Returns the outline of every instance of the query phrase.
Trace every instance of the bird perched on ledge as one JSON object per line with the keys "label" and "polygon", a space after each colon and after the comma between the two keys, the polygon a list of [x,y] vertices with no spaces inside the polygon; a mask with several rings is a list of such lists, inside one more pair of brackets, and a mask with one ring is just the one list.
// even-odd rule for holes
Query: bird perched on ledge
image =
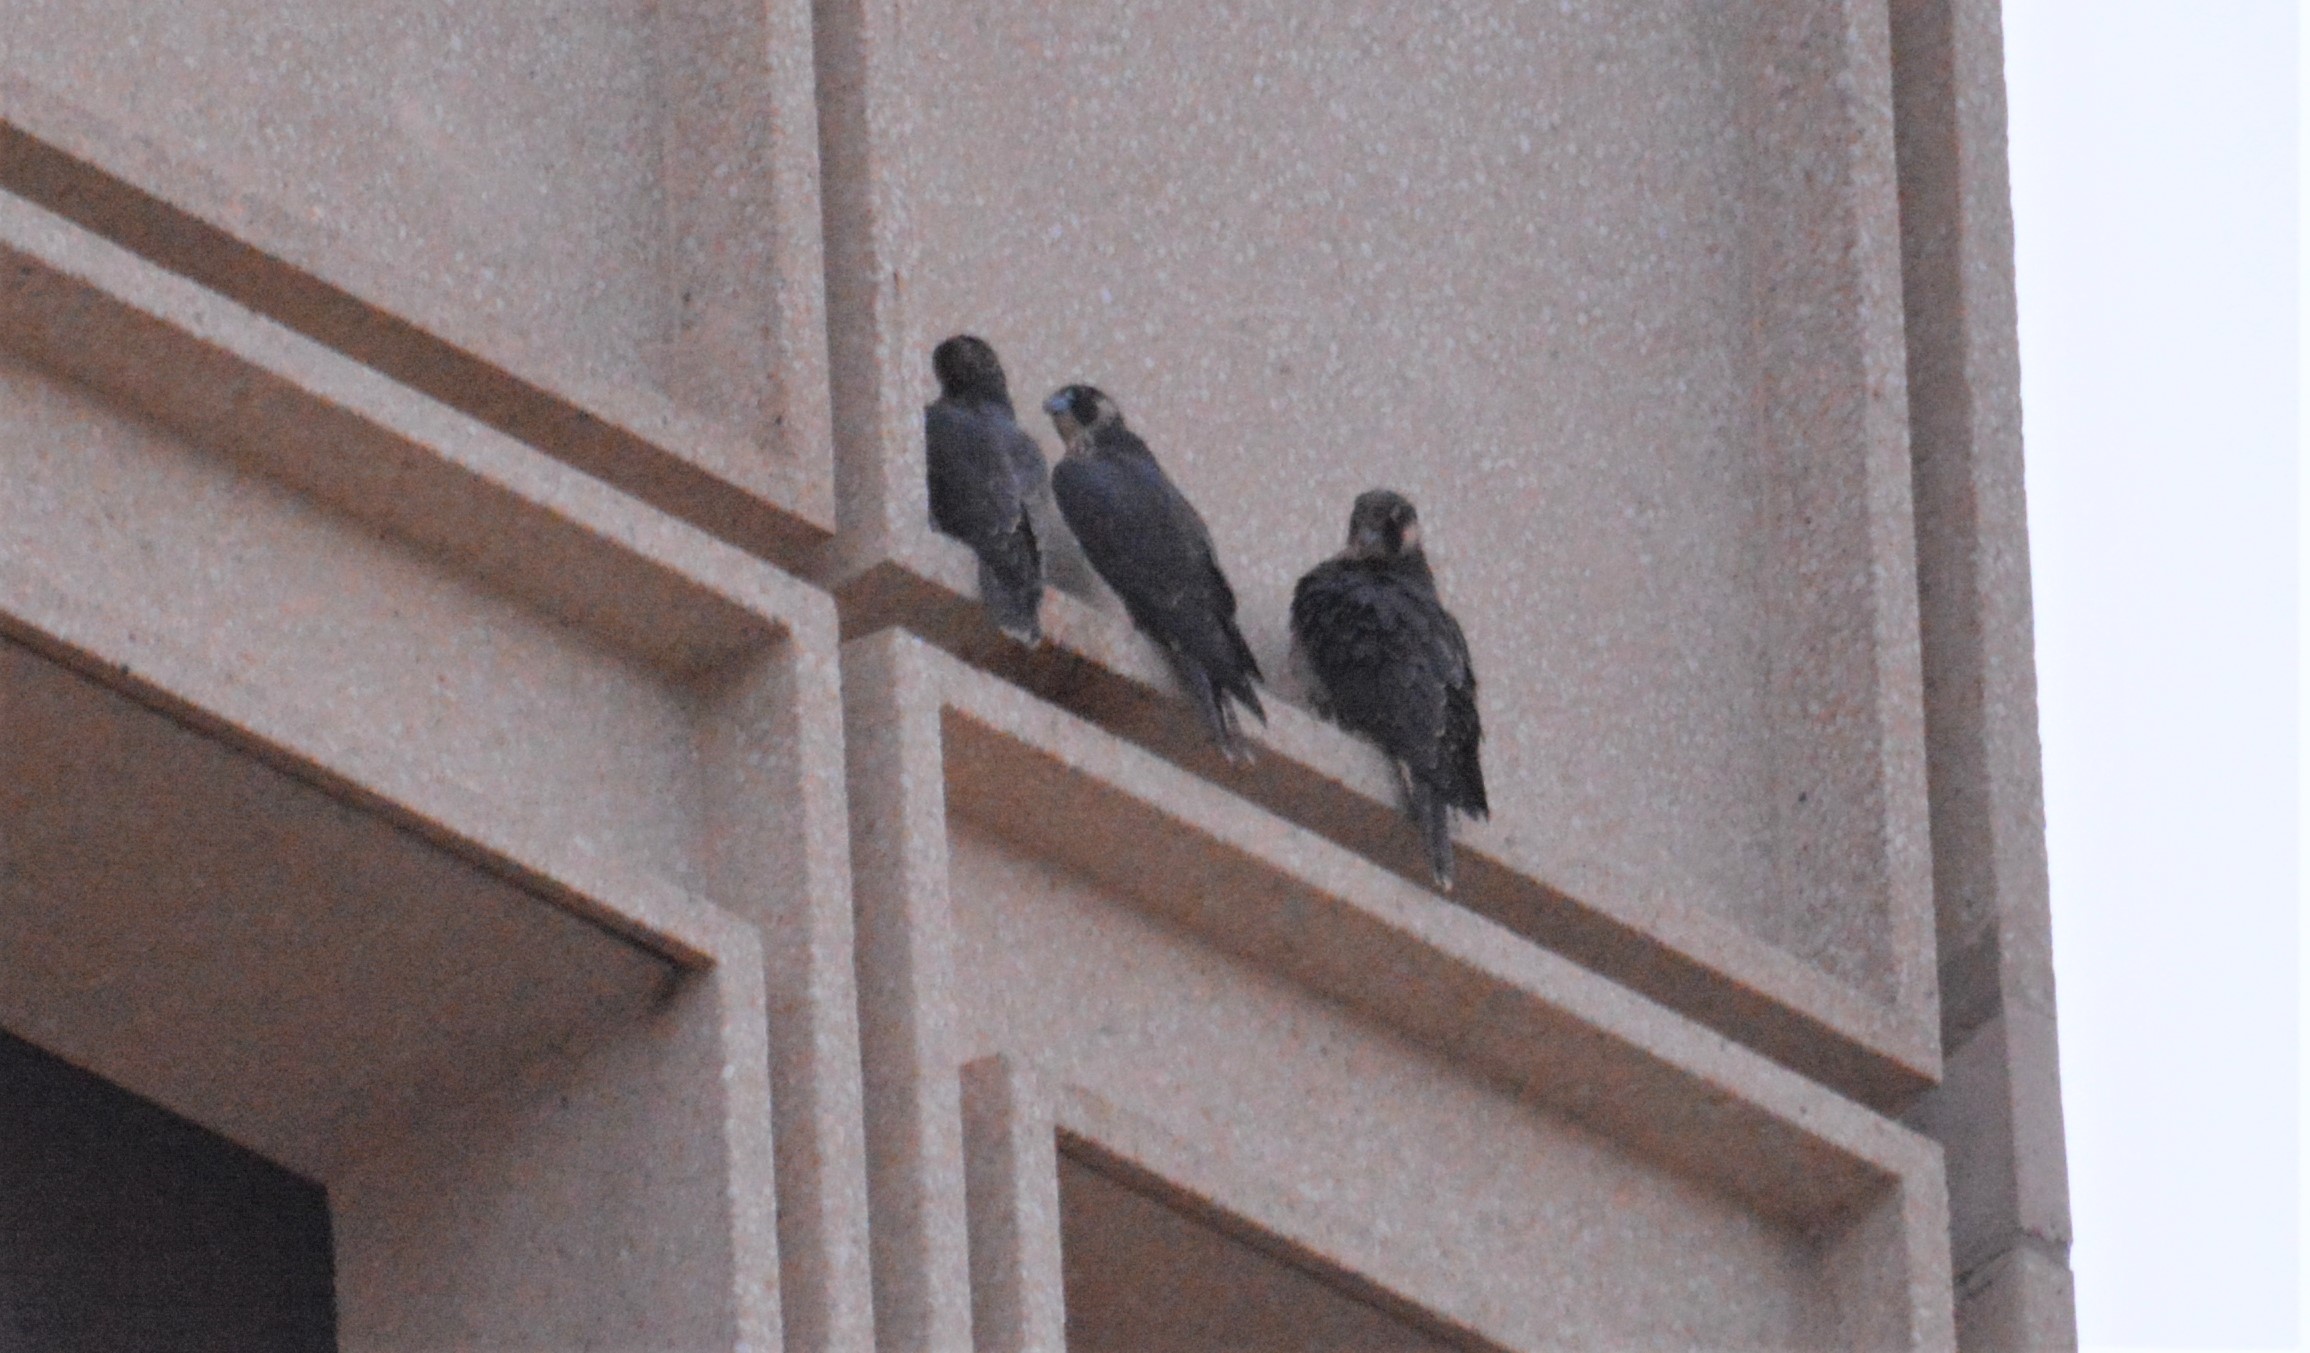
{"label": "bird perched on ledge", "polygon": [[1421,544],[1417,513],[1408,499],[1385,489],[1360,494],[1353,506],[1345,550],[1305,574],[1295,586],[1290,626],[1300,662],[1315,681],[1318,712],[1378,744],[1395,765],[1407,791],[1408,814],[1425,839],[1436,884],[1449,892],[1454,874],[1448,811],[1457,809],[1479,819],[1489,815],[1478,750],[1481,736],[1473,669],[1462,629],[1441,604]]}
{"label": "bird perched on ledge", "polygon": [[1224,754],[1234,761],[1247,760],[1231,698],[1265,722],[1265,715],[1251,682],[1264,679],[1235,622],[1236,598],[1218,563],[1206,523],[1160,467],[1145,441],[1127,427],[1115,401],[1093,387],[1077,384],[1059,390],[1044,403],[1067,449],[1052,474],[1052,486],[1061,513],[1095,570],[1121,600],[1136,626],[1161,646]]}
{"label": "bird perched on ledge", "polygon": [[942,394],[924,409],[927,472],[932,520],[937,529],[966,543],[977,554],[980,597],[996,627],[1023,643],[1034,644],[1040,640],[1039,611],[1043,588],[1042,562],[1028,507],[1046,488],[1048,471],[1041,451],[1016,421],[1005,374],[994,349],[982,339],[966,334],[949,337],[935,348],[932,361]]}

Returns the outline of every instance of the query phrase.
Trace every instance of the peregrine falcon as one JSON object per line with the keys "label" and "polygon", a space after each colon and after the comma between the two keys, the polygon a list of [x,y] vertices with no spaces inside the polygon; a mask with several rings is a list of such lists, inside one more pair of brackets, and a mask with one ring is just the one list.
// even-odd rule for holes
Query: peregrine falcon
{"label": "peregrine falcon", "polygon": [[1162,647],[1222,751],[1232,760],[1247,759],[1230,697],[1265,721],[1252,681],[1264,680],[1235,623],[1236,599],[1217,561],[1206,523],[1161,469],[1144,440],[1129,429],[1116,402],[1090,385],[1069,385],[1044,403],[1067,449],[1052,474],[1052,486],[1063,517],[1096,571],[1123,603],[1136,626]]}
{"label": "peregrine falcon", "polygon": [[939,530],[968,544],[977,555],[980,596],[992,620],[1003,632],[1030,646],[1040,639],[1039,610],[1043,587],[1041,560],[1028,505],[1045,490],[1048,473],[1042,453],[1016,421],[1003,368],[992,346],[968,334],[952,336],[936,346],[932,360],[942,394],[923,410],[931,519]]}
{"label": "peregrine falcon", "polygon": [[1359,496],[1353,506],[1345,550],[1308,572],[1295,586],[1290,625],[1300,660],[1317,684],[1318,712],[1378,744],[1396,766],[1406,790],[1409,816],[1425,838],[1435,882],[1447,892],[1453,884],[1453,861],[1448,812],[1454,808],[1479,819],[1489,815],[1479,756],[1481,730],[1470,654],[1461,628],[1441,604],[1421,545],[1416,510],[1406,498],[1387,490],[1371,490]]}

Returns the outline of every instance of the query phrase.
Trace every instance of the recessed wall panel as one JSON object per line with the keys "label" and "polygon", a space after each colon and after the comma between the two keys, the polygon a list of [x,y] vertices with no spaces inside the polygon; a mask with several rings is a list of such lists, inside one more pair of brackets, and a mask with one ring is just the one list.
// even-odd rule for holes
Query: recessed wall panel
{"label": "recessed wall panel", "polygon": [[[1932,980],[1888,46],[1883,9],[1863,2],[1292,6],[1252,0],[1186,13],[1132,0],[1068,8],[908,0],[894,22],[865,22],[866,158],[829,164],[870,178],[877,236],[879,440],[844,454],[885,456],[888,531],[921,533],[919,404],[935,394],[926,354],[958,329],[993,339],[1047,454],[1060,451],[1036,403],[1059,383],[1087,379],[1112,393],[1207,519],[1241,602],[1242,628],[1277,692],[1303,698],[1287,658],[1290,589],[1300,573],[1340,548],[1354,495],[1384,485],[1415,499],[1446,600],[1465,624],[1481,681],[1493,823],[1463,833],[1473,848],[1623,922],[1689,932],[1680,916],[1744,937],[1699,958],[1916,1066],[1931,1064]],[[1775,953],[1758,963],[1725,954],[1741,941]]]}
{"label": "recessed wall panel", "polygon": [[[375,309],[401,350],[433,343],[513,377],[513,386],[464,394],[486,416],[538,420],[506,405],[537,398],[578,409],[821,528],[831,525],[823,446],[825,406],[808,34],[800,9],[709,0],[509,0],[480,4],[385,0],[321,7],[243,3],[151,6],[114,0],[10,0],[0,7],[0,120],[259,251],[234,280],[256,300],[295,310],[301,293],[281,269],[299,270]],[[142,222],[100,222],[142,242]],[[425,368],[427,359],[397,350],[387,363]],[[213,256],[170,266],[214,266]]]}
{"label": "recessed wall panel", "polygon": [[[1474,1309],[1505,1347],[1793,1347],[1804,1343],[1807,1312],[1821,1285],[1806,1238],[1735,1203],[1626,1156],[1605,1140],[1521,1103],[1293,986],[1236,963],[1146,917],[1129,902],[1006,847],[980,829],[955,831],[950,884],[955,903],[967,1056],[1015,1049],[1055,1078],[1084,1085],[1201,1141],[1247,1175],[1385,1228],[1456,1314]],[[1506,1270],[1524,1275],[1512,1286],[1483,1278]]]}

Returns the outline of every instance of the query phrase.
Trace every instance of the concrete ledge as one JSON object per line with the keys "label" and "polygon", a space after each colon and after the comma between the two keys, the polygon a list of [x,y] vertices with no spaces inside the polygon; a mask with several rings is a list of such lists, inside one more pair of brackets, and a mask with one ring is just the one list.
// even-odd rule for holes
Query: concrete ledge
{"label": "concrete ledge", "polygon": [[[0,73],[0,186],[143,257],[662,509],[790,567],[832,529],[831,471],[827,462],[823,320],[819,307],[814,122],[806,89],[797,108],[801,158],[789,135],[771,172],[790,220],[768,233],[768,278],[744,278],[749,303],[778,308],[763,324],[771,350],[738,357],[741,362],[768,362],[759,427],[699,413],[651,371],[606,372],[571,365],[487,314],[443,310],[437,302],[405,307],[383,296],[395,272],[332,231],[228,186],[216,167],[186,160],[19,76]],[[774,27],[791,26],[797,7],[781,5],[762,12]],[[792,90],[773,81],[766,96],[791,100]],[[800,35],[807,81],[807,20]]]}
{"label": "concrete ledge", "polygon": [[779,1331],[778,1252],[762,954],[756,929],[690,895],[598,896],[556,879],[555,901],[464,859],[11,643],[0,643],[0,714],[7,726],[0,913],[0,1019],[13,1031],[328,1187],[340,1338],[348,1350],[520,1340],[739,1349],[768,1347]]}
{"label": "concrete ledge", "polygon": [[[995,632],[975,600],[975,572],[965,548],[926,531],[838,587],[844,636],[851,639],[896,626],[1071,711],[1201,777],[1375,861],[1410,883],[1428,885],[1426,857],[1403,820],[1399,787],[1377,750],[1282,698],[1268,699],[1270,722],[1245,730],[1258,756],[1250,766],[1231,765],[1211,747],[1165,664],[1118,613],[1056,590],[1045,598],[1045,644],[1031,650]],[[1668,896],[1635,894],[1609,874],[1541,868],[1517,858],[1508,828],[1498,822],[1456,824],[1461,875],[1450,900],[1871,1106],[1892,1111],[1913,1102],[1941,1073],[1933,1026],[1911,1019],[1711,913]]]}
{"label": "concrete ledge", "polygon": [[[1514,1291],[1468,1277],[1521,1263],[1519,1244],[1477,1239],[1429,1209],[1446,1205],[1409,1181],[1450,1173],[1388,1095],[1306,1108],[1343,1117],[1334,1153],[1296,1136],[1307,1128],[1262,1117],[1257,1050],[1269,1036],[1337,1044],[1351,1063],[1460,1068],[1470,1095],[1503,1106],[1510,1137],[1531,1123],[1550,1146],[1467,1139],[1449,1149],[1460,1160],[1534,1151],[1533,1179],[1551,1177],[1550,1152],[1578,1151],[1550,1123],[1613,1143],[1636,1194],[1681,1178],[1805,1246],[1823,1266],[1777,1337],[1824,1347],[1944,1347],[1949,1342],[1946,1213],[1938,1152],[1917,1136],[1324,840],[909,637],[887,633],[846,645],[854,822],[880,1332],[889,1347],[958,1347],[973,1319],[967,1194],[1027,1168],[965,1145],[965,1062],[995,1052],[1049,1067],[1044,1080],[1082,1087],[1235,1159],[1256,1178],[1279,1133],[1297,1142],[1307,1187],[1386,1232],[1397,1249],[1382,1260],[1351,1246],[1327,1258],[1431,1314],[1431,1328],[1475,1331],[1498,1347],[1532,1346],[1537,1307],[1568,1300],[1552,1280]],[[1097,1019],[1101,1031],[1216,1020],[1239,982],[1316,997],[1334,1016],[1300,1012],[1299,997],[1259,996],[1277,1031],[1233,1022],[1240,1048],[1167,1043],[1113,1060],[1051,1024],[1075,987],[1111,988],[1146,1008]],[[1592,1311],[1554,1317],[1595,1343],[1641,1346],[1677,1303],[1626,1273]],[[1103,950],[1100,930],[1157,926],[1216,987],[1200,996],[1156,974],[1129,977],[1115,962],[1159,963],[1155,932]],[[1035,1251],[1020,1231],[1039,1208],[1025,1201],[989,1220],[1013,1270]],[[1048,1297],[980,1294],[1009,1331],[1048,1317]],[[1041,870],[1062,871],[1055,898],[1113,899],[1114,913],[1043,912]],[[1017,862],[963,885],[949,873],[977,860],[990,837],[1018,850]],[[1579,1203],[1519,1196],[1518,1217],[1573,1216]],[[1350,1028],[1382,1030],[1395,1053],[1366,1052]],[[1692,1328],[1693,1339],[1739,1339],[1728,1325]],[[1075,1038],[1040,1049],[1009,1038]],[[1365,1175],[1383,1157],[1403,1177]],[[1173,1000],[1212,1014],[1160,1013]],[[1429,1268],[1425,1254],[1467,1259]]]}

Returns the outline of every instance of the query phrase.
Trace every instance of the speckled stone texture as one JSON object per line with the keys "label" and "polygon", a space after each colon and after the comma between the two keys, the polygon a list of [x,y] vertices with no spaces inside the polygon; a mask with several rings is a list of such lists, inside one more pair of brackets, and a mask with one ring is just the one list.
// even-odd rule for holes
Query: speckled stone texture
{"label": "speckled stone texture", "polygon": [[328,1185],[336,1238],[340,1328],[346,1348],[423,1348],[541,1337],[547,1346],[722,1348],[862,1344],[869,1318],[834,614],[825,596],[407,389],[14,199],[1,198],[0,609],[9,650],[4,978],[10,1029]]}
{"label": "speckled stone texture", "polygon": [[791,550],[832,526],[809,19],[802,3],[610,0],[565,5],[360,3],[284,8],[255,2],[152,6],[82,0],[7,0],[0,20],[0,184],[80,218],[286,322],[335,342],[479,417],[535,432],[570,459],[768,549]]}
{"label": "speckled stone texture", "polygon": [[[886,1347],[961,1347],[977,1311],[1000,1313],[1006,1335],[1051,1310],[1067,1240],[1047,1165],[1054,1148],[1021,1145],[1028,1132],[1055,1133],[1059,1154],[1185,1207],[1330,1280],[1320,1285],[1455,1346],[1932,1348],[1951,1341],[1940,1153],[1914,1135],[1350,855],[912,639],[884,634],[845,647],[851,743],[879,1331]],[[1147,1264],[1188,1263],[1147,1238]],[[1057,1245],[1023,1233],[1060,1225]]]}
{"label": "speckled stone texture", "polygon": [[[7,890],[0,1019],[79,1064],[213,1126],[329,1189],[341,1348],[416,1348],[515,1336],[571,1347],[593,1334],[639,1342],[660,1333],[685,1347],[757,1342],[777,1323],[773,1288],[737,1274],[775,1261],[759,1216],[732,1215],[732,1196],[768,1185],[764,1138],[730,1140],[721,1120],[763,1093],[759,956],[744,940],[721,946],[710,969],[679,967],[443,854],[420,839],[10,644],[5,649]],[[628,1237],[656,1229],[695,1238],[630,1254]]]}
{"label": "speckled stone texture", "polygon": [[1988,0],[1893,5],[1899,72],[1905,298],[1914,440],[1936,894],[1947,1078],[1909,1116],[1949,1150],[1961,1341],[1969,1350],[2063,1348],[2076,1345],[2073,1291],[2066,1261],[2070,1241],[2036,714],[1999,12]]}
{"label": "speckled stone texture", "polygon": [[[342,1346],[810,1350],[2039,1349],[2074,1345],[2036,746],[1995,0],[1473,0],[1441,6],[816,0],[517,3],[0,0],[0,1025],[327,1187]],[[1034,650],[986,625],[967,550],[928,529],[920,439],[932,344],[957,329],[991,338],[1044,448],[1043,393],[1078,378],[1105,386],[1208,518],[1272,696],[1248,766],[1228,765],[1063,535]],[[1291,583],[1339,545],[1357,491],[1406,491],[1481,675],[1493,820],[1461,826],[1458,888],[1438,894],[1378,753],[1312,715],[1284,654]]]}
{"label": "speckled stone texture", "polygon": [[[860,107],[827,109],[829,191],[854,198],[830,256],[836,286],[873,299],[837,313],[836,376],[848,514],[836,564],[854,634],[915,603],[890,600],[894,566],[945,581],[945,542],[924,540],[918,407],[933,390],[922,354],[945,332],[974,328],[1005,353],[1022,395],[1087,378],[1113,393],[1209,521],[1261,663],[1288,698],[1285,619],[1292,580],[1341,545],[1353,495],[1384,484],[1415,499],[1446,599],[1465,624],[1483,687],[1493,822],[1464,833],[1478,859],[1467,892],[1496,913],[1574,909],[1517,928],[1592,961],[1659,948],[1613,973],[1691,969],[1647,990],[1782,1057],[1829,1068],[1847,1091],[1892,1106],[1930,1083],[1938,1052],[1887,16],[1869,4],[1457,6],[1224,6],[1194,19],[1121,0],[1055,15],[1033,6],[914,3],[865,11],[853,54]],[[1355,806],[1244,787],[1361,850],[1378,834],[1343,825]],[[1017,656],[1021,679],[1099,719],[1114,699]],[[1773,1016],[1717,1017],[1756,990],[1818,1027],[1768,1030]],[[1632,942],[1594,943],[1580,929],[1634,931]]]}

